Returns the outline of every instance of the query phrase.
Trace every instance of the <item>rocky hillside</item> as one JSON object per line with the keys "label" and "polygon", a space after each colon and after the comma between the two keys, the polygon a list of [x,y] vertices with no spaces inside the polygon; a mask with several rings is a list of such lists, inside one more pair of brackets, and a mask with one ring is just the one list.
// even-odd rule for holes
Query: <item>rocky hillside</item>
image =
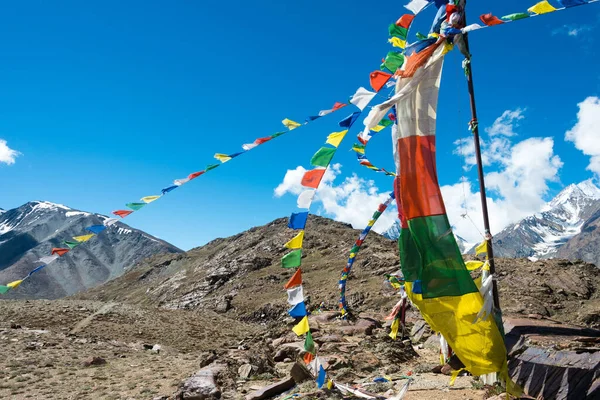
{"label": "rocky hillside", "polygon": [[[141,259],[160,253],[180,253],[181,250],[148,234],[118,222],[107,229],[99,235],[57,260],[20,286],[18,290],[11,291],[1,298],[59,298],[96,286],[120,275],[129,267]],[[63,205],[42,201],[33,201],[14,209],[0,212],[0,282],[5,283],[24,277],[29,271],[38,266],[35,261],[44,256],[50,255],[51,247],[64,247],[61,242],[86,233],[85,227],[101,223],[108,217],[101,215],[72,209]]]}
{"label": "rocky hillside", "polygon": [[[294,235],[287,227],[287,219],[278,219],[267,225],[256,227],[232,237],[217,240],[183,254],[161,255],[145,260],[122,276],[101,286],[80,294],[76,298],[107,301],[120,301],[134,304],[174,309],[209,310],[248,320],[268,321],[285,316],[286,296],[282,287],[291,276],[291,272],[280,267],[280,259],[286,250],[281,246]],[[600,284],[600,269],[581,261],[547,260],[531,262],[526,259],[498,259],[497,264],[500,292],[507,311],[516,315],[533,313],[549,317],[557,316],[568,322],[599,324],[600,294],[596,289]],[[349,250],[359,233],[348,225],[312,215],[308,221],[304,245],[303,272],[305,291],[314,306],[324,302],[331,309],[336,309],[338,298],[338,280],[347,258]],[[372,232],[367,238],[358,256],[348,283],[347,297],[353,309],[383,312],[388,311],[395,301],[384,284],[383,274],[399,271],[397,243]],[[579,304],[584,300],[590,307]]]}

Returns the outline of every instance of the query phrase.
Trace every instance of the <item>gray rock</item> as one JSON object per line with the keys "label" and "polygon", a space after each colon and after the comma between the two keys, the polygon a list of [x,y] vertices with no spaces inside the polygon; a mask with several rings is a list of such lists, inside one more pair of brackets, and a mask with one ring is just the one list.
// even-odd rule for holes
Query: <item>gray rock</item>
{"label": "gray rock", "polygon": [[239,377],[242,379],[248,379],[251,374],[253,369],[252,365],[248,364],[243,364],[245,365],[240,366],[238,370]]}
{"label": "gray rock", "polygon": [[268,399],[272,397],[282,393],[294,387],[296,383],[292,377],[289,377],[285,379],[271,385],[262,388],[256,391],[249,394],[245,397],[245,400],[259,400]]}
{"label": "gray rock", "polygon": [[185,400],[194,400],[217,399],[221,399],[221,391],[217,384],[217,376],[225,367],[223,364],[213,363],[203,368],[184,381],[182,387],[176,395],[176,399]]}

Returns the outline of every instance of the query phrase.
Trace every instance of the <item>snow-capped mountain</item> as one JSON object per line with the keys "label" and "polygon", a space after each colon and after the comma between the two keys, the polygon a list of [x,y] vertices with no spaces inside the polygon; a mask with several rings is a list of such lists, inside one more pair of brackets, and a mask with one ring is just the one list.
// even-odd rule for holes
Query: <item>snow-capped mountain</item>
{"label": "snow-capped mountain", "polygon": [[[20,286],[18,290],[11,291],[1,297],[26,298],[59,298],[98,285],[118,276],[141,259],[155,254],[167,252],[180,252],[181,250],[146,233],[117,222],[88,242],[81,244],[61,258],[56,260]],[[52,247],[65,247],[62,242],[75,236],[88,234],[84,227],[100,224],[109,217],[72,209],[64,205],[41,201],[32,201],[14,209],[0,212],[0,284],[23,278],[29,271],[38,266],[35,260],[50,255]]]}
{"label": "snow-capped mountain", "polygon": [[540,212],[507,227],[494,237],[494,252],[496,256],[505,257],[522,257],[545,258],[554,257],[559,249],[581,232],[584,225],[600,207],[600,189],[593,184],[591,179],[577,184],[572,184],[564,188],[557,196],[544,206]]}
{"label": "snow-capped mountain", "polygon": [[[392,226],[382,233],[382,236],[392,240],[396,240],[400,237],[401,227],[400,221],[396,220]],[[475,245],[473,243],[469,243],[464,239],[458,235],[455,234],[455,238],[460,250],[462,254],[466,253],[469,249]]]}

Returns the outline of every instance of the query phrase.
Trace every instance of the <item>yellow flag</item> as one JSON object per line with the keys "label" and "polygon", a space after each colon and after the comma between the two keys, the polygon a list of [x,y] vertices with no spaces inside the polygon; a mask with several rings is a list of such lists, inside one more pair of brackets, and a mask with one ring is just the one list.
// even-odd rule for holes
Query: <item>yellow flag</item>
{"label": "yellow flag", "polygon": [[142,201],[146,203],[150,203],[156,200],[162,196],[156,195],[152,195],[154,196],[148,196],[141,198],[141,202]]}
{"label": "yellow flag", "polygon": [[18,287],[23,281],[24,280],[19,280],[11,282],[6,285],[7,286],[13,289]]}
{"label": "yellow flag", "polygon": [[336,147],[338,147],[341,142],[345,136],[347,134],[348,130],[343,130],[343,131],[331,133],[327,138],[327,139],[326,143],[330,144]]}
{"label": "yellow flag", "polygon": [[372,220],[369,220],[367,226],[372,227],[376,221],[374,219],[370,219]]}
{"label": "yellow flag", "polygon": [[544,0],[540,2],[529,8],[528,11],[537,14],[543,14],[552,12],[557,10],[546,0]]}
{"label": "yellow flag", "polygon": [[233,158],[225,154],[217,153],[214,156],[214,158],[218,160],[223,163],[224,163],[232,159]]}
{"label": "yellow flag", "polygon": [[370,129],[371,130],[377,132],[379,132],[385,128],[385,126],[381,125],[376,125],[376,126]]}
{"label": "yellow flag", "polygon": [[89,240],[96,235],[94,234],[90,234],[86,235],[78,236],[73,237],[74,240],[78,242],[85,242]]}
{"label": "yellow flag", "polygon": [[289,241],[283,245],[287,248],[292,249],[301,249],[302,247],[303,240],[304,236],[304,230],[301,230],[294,238]]}
{"label": "yellow flag", "polygon": [[286,118],[282,121],[283,125],[287,127],[290,130],[292,130],[302,125],[299,123]]}
{"label": "yellow flag", "polygon": [[404,49],[406,46],[406,41],[401,39],[397,37],[393,37],[387,40],[389,41],[387,42],[391,43],[393,47],[396,47]]}
{"label": "yellow flag", "polygon": [[292,330],[299,336],[300,336],[306,333],[310,330],[308,322],[308,317],[306,316],[295,326],[294,326]]}
{"label": "yellow flag", "polygon": [[466,261],[465,264],[468,270],[471,271],[475,270],[481,267],[484,263],[480,261],[474,260],[470,260],[472,261]]}
{"label": "yellow flag", "polygon": [[488,249],[487,248],[487,242],[484,238],[484,241],[475,248],[476,254],[477,255],[484,253],[487,253]]}
{"label": "yellow flag", "polygon": [[400,320],[396,318],[393,322],[391,326],[391,331],[389,335],[393,340],[396,340],[399,328],[400,322]]}

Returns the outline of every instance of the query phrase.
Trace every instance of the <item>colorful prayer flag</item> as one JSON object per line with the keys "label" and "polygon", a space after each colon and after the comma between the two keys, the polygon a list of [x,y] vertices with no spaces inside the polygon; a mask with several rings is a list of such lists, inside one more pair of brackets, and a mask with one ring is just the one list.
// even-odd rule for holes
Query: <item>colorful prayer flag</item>
{"label": "colorful prayer flag", "polygon": [[333,145],[334,147],[338,147],[341,142],[345,136],[347,134],[348,130],[344,130],[342,131],[336,132],[332,132],[332,133],[328,135],[326,143]]}
{"label": "colorful prayer flag", "polygon": [[224,163],[232,159],[233,158],[228,155],[220,153],[216,153],[214,156],[214,158],[218,160],[223,163]]}
{"label": "colorful prayer flag", "polygon": [[39,271],[45,267],[46,266],[45,264],[40,266],[39,266],[34,269],[28,273],[27,277],[25,279],[29,277],[33,274]]}
{"label": "colorful prayer flag", "polygon": [[485,240],[477,246],[475,248],[476,255],[477,255],[489,252],[488,251],[487,246],[487,240],[483,239]]}
{"label": "colorful prayer flag", "polygon": [[314,354],[315,352],[315,344],[311,333],[310,331],[306,334],[304,346],[304,350],[309,353]]}
{"label": "colorful prayer flag", "polygon": [[151,196],[146,196],[140,199],[142,201],[145,203],[150,203],[156,200],[162,196],[157,195],[153,195]]}
{"label": "colorful prayer flag", "polygon": [[302,278],[301,269],[298,269],[286,284],[285,286],[284,284],[284,289],[289,289],[293,287],[298,286],[302,284]]}
{"label": "colorful prayer flag", "polygon": [[587,1],[585,0],[558,0],[558,1],[562,6],[566,8],[576,6],[582,5],[587,3]]}
{"label": "colorful prayer flag", "polygon": [[110,226],[118,222],[118,219],[116,218],[108,218],[104,220],[103,223],[106,226]]}
{"label": "colorful prayer flag", "polygon": [[98,234],[107,228],[103,225],[93,225],[91,226],[85,228],[85,229],[95,234]]}
{"label": "colorful prayer flag", "polygon": [[328,110],[323,110],[319,112],[318,116],[321,117],[329,114],[345,106],[346,106],[346,104],[338,102],[335,102],[333,108]]}
{"label": "colorful prayer flag", "polygon": [[305,227],[308,216],[308,211],[304,211],[306,212],[292,213],[291,215],[288,222],[288,227],[295,230],[300,229],[304,229]]}
{"label": "colorful prayer flag", "polygon": [[401,39],[397,37],[393,37],[389,39],[388,38],[388,43],[392,44],[393,47],[395,47],[403,49],[406,47],[406,40]]}
{"label": "colorful prayer flag", "polygon": [[514,21],[522,19],[527,18],[530,16],[530,15],[526,13],[515,13],[511,14],[501,17],[501,19],[507,21],[505,20]]}
{"label": "colorful prayer flag", "polygon": [[18,287],[23,281],[24,280],[19,280],[11,282],[6,285],[7,286],[12,289],[14,289]]}
{"label": "colorful prayer flag", "polygon": [[190,181],[190,178],[188,177],[185,178],[177,179],[173,182],[175,186],[180,186]]}
{"label": "colorful prayer flag", "polygon": [[321,147],[313,156],[310,161],[311,165],[318,167],[323,167],[327,168],[337,149],[335,148]]}
{"label": "colorful prayer flag", "polygon": [[338,123],[339,126],[343,128],[350,128],[354,123],[361,113],[357,111],[342,120]]}
{"label": "colorful prayer flag", "polygon": [[[312,353],[308,352],[303,356],[304,363],[308,365],[314,360],[314,355]],[[0,293],[2,293],[1,291]]]}
{"label": "colorful prayer flag", "polygon": [[386,56],[381,65],[381,69],[386,69],[393,73],[394,73],[404,64],[405,60],[405,56],[400,52],[390,51]]}
{"label": "colorful prayer flag", "polygon": [[396,26],[402,27],[408,29],[413,21],[414,17],[414,15],[407,14],[403,14],[396,22]]}
{"label": "colorful prayer flag", "polygon": [[[317,190],[313,190],[309,189],[308,190],[304,190],[298,197],[297,202],[297,207],[302,209],[306,209],[310,208],[310,206],[315,195],[316,191]],[[317,182],[317,187],[319,182]],[[320,177],[319,180],[320,182]]]}
{"label": "colorful prayer flag", "polygon": [[197,171],[199,172],[192,173],[187,177],[188,181],[192,180],[204,174],[205,172],[205,170],[201,170],[203,171]]}
{"label": "colorful prayer flag", "polygon": [[399,318],[395,318],[391,326],[391,331],[389,335],[389,337],[393,339],[394,340],[396,340],[399,328],[400,322]]}
{"label": "colorful prayer flag", "polygon": [[135,211],[139,210],[147,204],[145,203],[128,203],[125,205],[129,208],[130,208]]}
{"label": "colorful prayer flag", "polygon": [[538,15],[553,12],[557,10],[557,9],[551,5],[550,4],[547,0],[544,0],[540,2],[529,8],[528,11]]}
{"label": "colorful prayer flag", "polygon": [[77,241],[73,242],[74,241],[63,241],[63,244],[69,248],[70,249],[72,249],[76,247],[81,243]]}
{"label": "colorful prayer flag", "polygon": [[205,168],[205,171],[207,172],[218,167],[221,164],[211,164],[209,165]]}
{"label": "colorful prayer flag", "polygon": [[411,0],[405,7],[416,15],[417,14],[427,6],[431,3],[431,1],[425,0]]}
{"label": "colorful prayer flag", "polygon": [[292,306],[300,303],[305,301],[304,300],[303,292],[303,288],[301,285],[287,290],[288,298],[287,302]]}
{"label": "colorful prayer flag", "polygon": [[362,111],[372,100],[377,93],[369,91],[363,87],[359,87],[355,93],[350,99],[350,103],[354,104],[358,108]]}
{"label": "colorful prayer flag", "polygon": [[170,186],[161,190],[161,191],[163,195],[177,188],[180,185],[173,185],[171,186]]}
{"label": "colorful prayer flag", "polygon": [[307,312],[304,301],[302,302],[297,304],[289,310],[288,309],[288,313],[291,317],[296,318],[301,318],[307,316]]}
{"label": "colorful prayer flag", "polygon": [[487,14],[484,14],[480,16],[480,20],[486,25],[488,26],[492,26],[502,24],[505,22],[501,20],[494,16],[490,13]]}
{"label": "colorful prayer flag", "polygon": [[51,255],[55,255],[62,256],[70,251],[70,249],[66,248],[52,248],[51,253]]}
{"label": "colorful prayer flag", "polygon": [[286,118],[282,121],[283,125],[287,127],[290,130],[292,130],[302,125],[299,123]]}
{"label": "colorful prayer flag", "polygon": [[379,92],[384,85],[390,80],[393,75],[382,71],[375,71],[370,74],[370,83],[373,89],[377,92]]}
{"label": "colorful prayer flag", "polygon": [[307,316],[306,316],[302,318],[302,319],[297,325],[292,328],[292,330],[298,335],[296,336],[300,336],[306,333],[310,330]]}
{"label": "colorful prayer flag", "polygon": [[326,171],[326,169],[317,168],[317,169],[306,171],[301,181],[301,185],[305,187],[317,189]]}
{"label": "colorful prayer flag", "polygon": [[476,270],[482,266],[483,266],[484,263],[480,261],[475,260],[465,261],[465,265],[467,269],[467,270],[471,271]]}
{"label": "colorful prayer flag", "polygon": [[96,235],[94,234],[87,234],[89,235],[85,235],[77,236],[73,237],[74,240],[78,242],[85,242],[89,240]]}
{"label": "colorful prayer flag", "polygon": [[326,372],[322,365],[320,365],[319,369],[316,383],[318,388],[322,388],[325,383],[326,377]]}
{"label": "colorful prayer flag", "polygon": [[133,211],[127,210],[117,210],[112,212],[113,214],[118,216],[122,218],[124,218],[130,214],[134,212]]}
{"label": "colorful prayer flag", "polygon": [[304,230],[301,230],[296,236],[285,244],[284,247],[291,249],[301,249],[304,236]]}
{"label": "colorful prayer flag", "polygon": [[49,256],[46,256],[42,257],[38,260],[36,261],[45,264],[49,264],[61,256],[58,255],[53,255]]}
{"label": "colorful prayer flag", "polygon": [[403,40],[406,40],[408,29],[403,27],[398,26],[395,24],[391,24],[388,28],[389,34],[390,36],[399,38]]}
{"label": "colorful prayer flag", "polygon": [[301,266],[302,251],[300,248],[299,250],[295,250],[283,256],[281,260],[281,264],[282,268],[296,268]]}
{"label": "colorful prayer flag", "polygon": [[364,156],[365,150],[365,146],[363,145],[358,144],[354,144],[352,148],[352,150],[360,154],[363,154]]}

